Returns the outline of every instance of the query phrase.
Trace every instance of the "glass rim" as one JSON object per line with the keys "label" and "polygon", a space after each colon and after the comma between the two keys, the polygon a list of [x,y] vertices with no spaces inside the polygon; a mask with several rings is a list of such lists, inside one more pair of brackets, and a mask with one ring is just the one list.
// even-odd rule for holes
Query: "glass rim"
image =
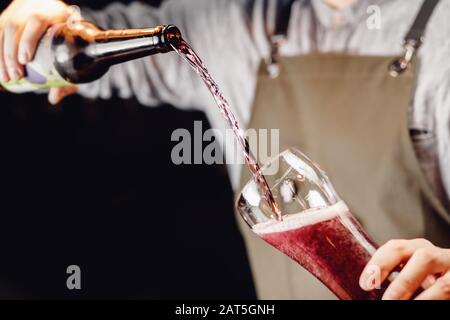
{"label": "glass rim", "polygon": [[[269,160],[269,161],[264,164],[260,166],[259,170],[257,172],[264,175],[264,171],[268,169],[274,162],[285,154],[289,153],[292,154],[296,155],[300,155],[310,162],[317,166],[317,164],[310,159],[310,158],[297,148],[295,147],[290,147],[280,152]],[[250,177],[246,182],[240,189],[239,194],[240,194],[245,187],[250,183],[252,182],[253,178],[254,177]],[[323,171],[319,166],[318,168],[322,171]]]}
{"label": "glass rim", "polygon": [[[296,157],[299,157],[309,163],[311,167],[312,167],[319,172],[317,172],[321,178],[326,180],[321,182],[327,184],[327,191],[333,198],[335,203],[343,200],[336,191],[329,178],[325,171],[315,162],[296,147],[289,147],[284,150],[273,157],[263,165],[262,165],[258,171],[261,174],[270,178],[271,174],[265,174],[265,170],[268,170],[270,166],[274,164],[275,161],[281,161],[280,158],[287,154],[290,154]],[[246,189],[255,181],[253,176],[249,176],[251,177],[244,183],[237,194],[236,192],[235,201],[235,207],[241,214],[239,203]],[[270,190],[273,191],[274,186],[269,184]]]}

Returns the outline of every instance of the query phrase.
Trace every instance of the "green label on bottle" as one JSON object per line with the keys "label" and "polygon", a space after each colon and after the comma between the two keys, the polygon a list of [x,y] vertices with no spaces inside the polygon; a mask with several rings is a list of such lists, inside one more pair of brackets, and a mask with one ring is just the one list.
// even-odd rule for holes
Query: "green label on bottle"
{"label": "green label on bottle", "polygon": [[51,88],[56,87],[64,87],[71,86],[72,84],[63,79],[54,68],[51,69],[49,74],[45,75],[38,73],[33,69],[32,71],[32,66],[26,65],[27,77],[14,81],[4,82],[0,82],[1,86],[8,91],[15,93],[22,93],[36,91],[46,91]]}

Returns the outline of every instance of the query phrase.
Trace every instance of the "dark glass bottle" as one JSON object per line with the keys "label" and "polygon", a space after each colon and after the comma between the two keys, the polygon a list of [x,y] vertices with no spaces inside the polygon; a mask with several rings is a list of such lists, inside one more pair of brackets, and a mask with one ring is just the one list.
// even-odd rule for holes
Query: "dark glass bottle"
{"label": "dark glass bottle", "polygon": [[58,24],[51,27],[40,41],[34,59],[25,66],[25,77],[17,81],[4,82],[0,84],[6,90],[17,93],[47,89],[51,87],[60,87],[72,84],[87,83],[98,79],[106,73],[110,66],[135,59],[159,53],[164,53],[172,51],[174,47],[178,46],[181,40],[181,34],[178,28],[172,25],[163,25],[152,28],[115,30],[103,30],[91,22],[82,21],[72,24]]}

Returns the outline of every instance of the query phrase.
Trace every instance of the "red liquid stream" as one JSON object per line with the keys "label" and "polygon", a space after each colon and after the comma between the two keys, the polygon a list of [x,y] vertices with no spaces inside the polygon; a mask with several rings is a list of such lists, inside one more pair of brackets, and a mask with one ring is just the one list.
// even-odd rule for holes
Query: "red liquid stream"
{"label": "red liquid stream", "polygon": [[[329,288],[338,298],[346,300],[380,300],[388,283],[384,283],[381,288],[368,292],[362,290],[359,284],[359,277],[376,249],[376,245],[368,236],[350,212],[332,212],[329,218],[310,223],[302,222],[302,215],[308,215],[309,221],[314,220],[314,215],[321,215],[320,211],[314,212],[301,213],[285,218],[284,222],[269,223],[276,227],[286,223],[290,223],[294,220],[293,228],[282,228],[270,233],[270,229],[262,224],[255,226],[255,232],[264,240],[297,262]],[[295,223],[296,219],[301,223]]]}
{"label": "red liquid stream", "polygon": [[230,109],[229,104],[223,94],[218,85],[211,76],[206,67],[202,61],[191,47],[182,39],[177,47],[173,46],[174,50],[183,58],[188,62],[204,82],[214,98],[222,114],[230,127],[233,131],[236,138],[244,154],[246,162],[255,180],[263,192],[264,196],[276,218],[281,221],[281,213],[275,201],[269,186],[264,176],[260,173],[260,168],[250,149],[249,143],[241,129],[237,120],[234,114]]}

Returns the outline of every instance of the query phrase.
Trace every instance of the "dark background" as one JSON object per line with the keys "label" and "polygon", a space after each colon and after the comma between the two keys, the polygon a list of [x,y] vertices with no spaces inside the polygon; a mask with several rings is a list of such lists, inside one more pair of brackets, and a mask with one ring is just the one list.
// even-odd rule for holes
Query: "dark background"
{"label": "dark background", "polygon": [[[208,129],[205,116],[199,112],[182,112],[170,106],[147,108],[132,100],[87,100],[77,96],[70,97],[56,107],[48,106],[46,97],[33,94],[16,95],[1,93],[0,101],[0,298],[120,298],[181,299],[256,298],[242,240],[234,219],[232,194],[225,167],[220,165],[210,166],[202,165],[176,166],[171,163],[170,153],[174,143],[169,140],[174,129],[183,128],[193,131],[193,122],[198,119],[204,122],[204,130]],[[79,265],[82,271],[82,291],[69,291],[66,287],[66,267],[72,264]],[[74,4],[100,8],[111,1],[70,1]],[[154,6],[161,1],[146,1]]]}

